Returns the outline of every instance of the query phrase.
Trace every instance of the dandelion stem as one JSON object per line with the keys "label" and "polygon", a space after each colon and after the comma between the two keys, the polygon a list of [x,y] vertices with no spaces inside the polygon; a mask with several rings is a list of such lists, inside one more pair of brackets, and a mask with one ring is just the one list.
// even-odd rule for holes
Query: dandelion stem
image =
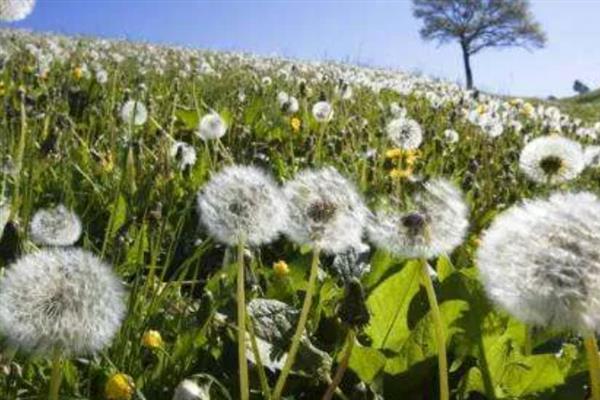
{"label": "dandelion stem", "polygon": [[17,145],[17,149],[15,161],[15,167],[16,177],[14,185],[13,206],[11,209],[11,218],[14,217],[21,204],[21,186],[23,163],[25,153],[27,137],[27,118],[24,95],[21,99],[21,107],[20,109],[21,123],[19,140]]}
{"label": "dandelion stem", "polygon": [[254,330],[253,322],[248,316],[247,323],[251,346],[254,355],[255,361],[264,398],[268,400],[271,398],[271,393],[268,381],[261,358]]}
{"label": "dandelion stem", "polygon": [[309,278],[308,285],[303,305],[297,327],[284,365],[275,387],[272,398],[275,400],[280,400],[288,376],[291,371],[300,343],[308,317],[309,312],[312,304],[312,300],[315,290],[319,262],[320,248],[314,247]]}
{"label": "dandelion stem", "polygon": [[592,395],[591,399],[596,400],[600,400],[600,356],[596,339],[593,333],[584,339],[584,343],[587,355],[589,370],[591,386]]}
{"label": "dandelion stem", "polygon": [[348,366],[354,345],[356,335],[354,329],[350,329],[347,334],[346,339],[346,350],[340,363],[337,369],[334,377],[323,397],[322,400],[331,400],[337,388],[341,382]]}
{"label": "dandelion stem", "polygon": [[244,258],[244,240],[240,240],[238,244],[237,259],[238,266],[237,285],[237,313],[238,335],[238,357],[239,367],[240,389],[240,400],[249,400],[249,386],[248,369],[246,357],[246,345],[245,341],[246,331],[245,295]]}
{"label": "dandelion stem", "polygon": [[60,348],[56,347],[53,352],[52,359],[52,367],[50,384],[49,389],[49,400],[59,400],[59,394],[62,377],[62,354]]}
{"label": "dandelion stem", "polygon": [[440,396],[440,400],[449,400],[449,392],[448,375],[446,349],[443,323],[440,311],[435,292],[429,271],[427,260],[421,258],[421,266],[422,280],[426,290],[432,316],[438,350],[438,364],[439,374]]}

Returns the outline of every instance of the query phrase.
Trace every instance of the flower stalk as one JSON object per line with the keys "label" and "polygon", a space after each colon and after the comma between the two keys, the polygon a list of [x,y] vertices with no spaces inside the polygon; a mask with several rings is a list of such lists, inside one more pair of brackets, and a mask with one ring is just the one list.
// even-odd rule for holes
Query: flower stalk
{"label": "flower stalk", "polygon": [[312,303],[312,301],[316,287],[316,281],[319,263],[320,249],[315,246],[313,253],[307,290],[300,316],[285,363],[283,367],[280,375],[276,383],[272,398],[275,400],[280,400],[284,389],[287,378],[293,365],[308,318],[308,316]]}

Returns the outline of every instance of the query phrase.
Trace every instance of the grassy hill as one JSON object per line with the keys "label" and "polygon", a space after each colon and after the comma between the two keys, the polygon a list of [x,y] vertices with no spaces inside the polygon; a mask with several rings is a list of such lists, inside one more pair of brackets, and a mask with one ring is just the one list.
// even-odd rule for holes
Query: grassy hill
{"label": "grassy hill", "polygon": [[596,121],[600,120],[600,89],[597,89],[586,94],[565,98],[555,101],[549,102],[556,105],[570,115],[590,121]]}

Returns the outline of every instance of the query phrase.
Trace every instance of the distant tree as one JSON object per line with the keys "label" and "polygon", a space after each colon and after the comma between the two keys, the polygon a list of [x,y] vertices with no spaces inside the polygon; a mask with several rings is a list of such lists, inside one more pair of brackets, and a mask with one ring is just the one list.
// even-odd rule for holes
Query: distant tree
{"label": "distant tree", "polygon": [[590,92],[590,88],[582,82],[579,80],[575,80],[573,87],[573,90],[579,94],[585,94],[589,92]]}
{"label": "distant tree", "polygon": [[544,46],[546,41],[546,36],[541,27],[533,18],[528,0],[413,0],[413,12],[415,17],[423,20],[423,26],[420,31],[421,37],[425,40],[435,40],[442,44],[455,40],[459,42],[462,50],[467,86],[470,90],[473,86],[473,75],[469,58],[488,47],[523,47],[527,49],[540,48]]}

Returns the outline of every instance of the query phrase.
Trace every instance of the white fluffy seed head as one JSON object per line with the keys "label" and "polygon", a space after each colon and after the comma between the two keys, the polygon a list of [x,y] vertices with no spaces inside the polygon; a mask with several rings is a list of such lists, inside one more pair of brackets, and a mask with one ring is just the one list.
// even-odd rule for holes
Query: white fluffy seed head
{"label": "white fluffy seed head", "polygon": [[194,165],[197,159],[197,154],[195,148],[189,144],[184,142],[179,141],[175,141],[171,146],[170,153],[170,157],[180,170],[183,170]]}
{"label": "white fluffy seed head", "polygon": [[194,381],[189,379],[185,379],[179,383],[174,392],[173,400],[210,400],[210,395],[206,388],[200,386]]}
{"label": "white fluffy seed head", "polygon": [[125,314],[125,292],[123,286],[110,267],[92,254],[82,249],[47,248],[23,257],[13,264],[6,272],[0,284],[0,330],[13,346],[44,355],[48,355],[53,349],[58,348],[64,353],[73,356],[89,354],[102,350],[108,345],[118,330]]}
{"label": "white fluffy seed head", "polygon": [[512,207],[496,218],[484,235],[477,256],[477,264],[487,293],[493,301],[514,316],[530,324],[575,331],[582,334],[592,331],[600,331],[600,230],[600,200],[590,192],[553,194],[548,200],[543,199],[531,200]]}
{"label": "white fluffy seed head", "polygon": [[360,196],[353,185],[334,168],[328,167],[317,170],[305,170],[301,172],[292,180],[286,183],[283,190],[290,210],[290,221],[286,228],[286,235],[294,242],[301,245],[308,244],[317,246],[325,252],[335,254],[340,253],[352,247],[359,248],[362,243],[362,236],[369,212]]}
{"label": "white fluffy seed head", "polygon": [[35,6],[36,2],[35,0],[0,0],[0,21],[12,22],[19,21],[25,19],[33,10]]}
{"label": "white fluffy seed head", "polygon": [[333,118],[334,112],[332,105],[326,101],[319,101],[313,105],[312,109],[312,113],[315,119],[319,122],[328,122]]}
{"label": "white fluffy seed head", "polygon": [[571,180],[579,176],[585,165],[585,160],[582,147],[579,143],[564,137],[556,135],[535,138],[525,146],[521,152],[519,164],[520,168],[530,180],[540,183],[545,183],[555,184]]}
{"label": "white fluffy seed head", "polygon": [[82,226],[79,217],[74,213],[61,204],[54,208],[38,210],[34,215],[29,225],[30,237],[33,242],[39,245],[54,246],[70,246],[77,242],[81,236],[82,232]]}
{"label": "white fluffy seed head", "polygon": [[225,122],[219,114],[215,113],[211,113],[204,116],[201,120],[199,124],[199,129],[197,135],[202,139],[206,141],[211,140],[218,139],[222,137],[226,134],[227,130],[227,126]]}
{"label": "white fluffy seed head", "polygon": [[126,124],[131,124],[136,126],[140,126],[144,124],[147,120],[148,114],[147,110],[144,104],[138,101],[130,100],[124,103],[121,109],[120,114],[122,121]]}
{"label": "white fluffy seed head", "polygon": [[376,246],[394,254],[409,258],[428,258],[449,253],[462,243],[467,232],[469,224],[468,218],[469,210],[461,192],[456,186],[444,179],[436,179],[425,184],[425,190],[417,195],[414,200],[414,206],[405,212],[384,210],[377,213],[376,218],[368,225],[368,234],[370,239]]}
{"label": "white fluffy seed head", "polygon": [[197,203],[201,221],[213,238],[222,243],[233,246],[242,240],[253,246],[257,246],[268,243],[277,238],[287,221],[287,209],[283,194],[271,177],[259,169],[251,166],[229,166],[213,176],[210,180],[198,194]]}
{"label": "white fluffy seed head", "polygon": [[421,126],[413,119],[402,117],[391,120],[386,127],[386,133],[389,140],[397,147],[404,149],[417,149],[420,145],[423,139]]}

